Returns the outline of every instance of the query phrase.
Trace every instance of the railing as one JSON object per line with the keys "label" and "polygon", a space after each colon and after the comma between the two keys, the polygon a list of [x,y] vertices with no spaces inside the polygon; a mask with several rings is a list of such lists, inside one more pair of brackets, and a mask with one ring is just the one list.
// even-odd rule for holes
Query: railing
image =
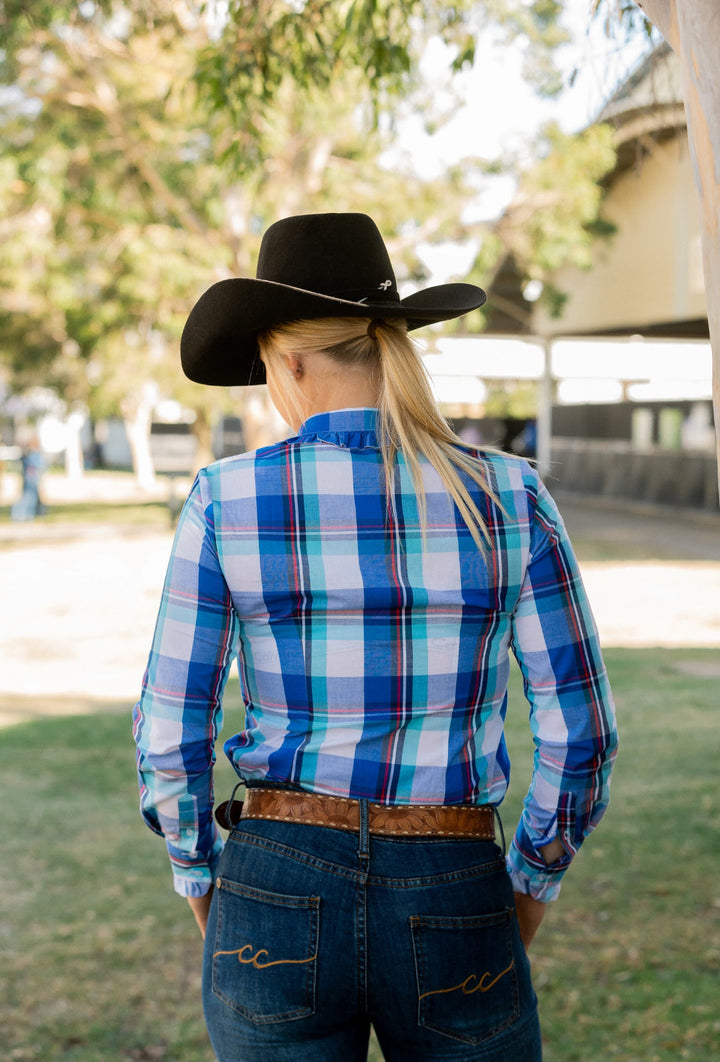
{"label": "railing", "polygon": [[717,510],[719,506],[717,464],[715,454],[702,451],[669,450],[656,447],[640,450],[623,441],[553,438],[551,449],[551,470],[546,478],[550,491],[554,489],[690,508]]}

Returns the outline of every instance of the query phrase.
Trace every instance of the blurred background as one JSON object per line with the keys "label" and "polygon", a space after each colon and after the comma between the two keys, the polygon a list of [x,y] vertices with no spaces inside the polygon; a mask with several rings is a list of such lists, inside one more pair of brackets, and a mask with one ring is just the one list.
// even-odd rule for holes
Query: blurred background
{"label": "blurred background", "polygon": [[178,340],[187,312],[206,286],[229,275],[252,275],[261,233],[275,219],[296,212],[358,209],[372,214],[386,237],[403,292],[456,278],[478,282],[489,290],[488,306],[453,325],[425,329],[421,340],[438,399],[464,437],[537,456],[542,472],[564,488],[716,510],[716,466],[712,445],[711,366],[698,211],[692,179],[678,60],[632,5],[619,2],[387,3],[121,3],[3,4],[0,291],[0,502],[9,508],[19,499],[27,460],[63,469],[79,499],[87,470],[131,470],[140,489],[157,490],[157,475],[187,474],[216,457],[254,447],[284,433],[262,390],[206,388],[187,382],[178,369]]}
{"label": "blurred background", "polygon": [[[715,995],[720,963],[720,896],[717,889],[717,692],[720,675],[720,520],[711,395],[711,360],[699,221],[677,59],[629,0],[336,0],[4,1],[0,7],[0,835],[0,1011],[5,1057],[16,1062],[211,1062],[199,1001],[200,942],[184,904],[173,899],[163,847],[143,826],[138,814],[129,711],[139,692],[177,514],[199,466],[287,435],[261,388],[204,388],[186,381],[179,368],[179,337],[191,305],[209,285],[228,276],[253,275],[261,234],[277,218],[300,212],[361,210],[374,217],[387,241],[402,293],[454,279],[477,282],[488,290],[487,306],[457,323],[422,330],[421,349],[440,407],[466,441],[506,448],[536,460],[567,521],[601,632],[624,740],[608,820],[582,853],[533,957],[549,1062],[583,1062],[598,1057],[635,1062],[712,1061],[720,1042]],[[521,685],[514,675],[508,723],[514,776],[503,818],[511,831],[527,782],[531,752]],[[226,695],[227,730],[242,723],[242,697],[234,677]],[[231,776],[220,761],[217,786],[224,797]]]}

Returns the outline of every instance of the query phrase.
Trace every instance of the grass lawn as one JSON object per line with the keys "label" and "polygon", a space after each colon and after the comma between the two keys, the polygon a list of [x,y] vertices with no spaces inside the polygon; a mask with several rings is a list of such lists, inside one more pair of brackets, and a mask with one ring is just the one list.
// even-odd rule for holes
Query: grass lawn
{"label": "grass lawn", "polygon": [[[142,824],[138,812],[128,708],[98,705],[97,714],[35,721],[3,730],[0,740],[0,887],[0,1022],[3,1058],[13,1062],[114,1062],[129,1060],[211,1062],[199,998],[201,943],[187,906],[172,892],[163,846]],[[552,906],[531,953],[541,1005],[546,1062],[674,1062],[686,1059],[708,1062],[720,1057],[720,1014],[717,1003],[720,963],[720,914],[717,693],[720,675],[720,650],[613,650],[605,652],[618,703],[622,742],[610,812],[569,873],[560,903]],[[529,737],[520,683],[514,676],[508,733],[515,775],[503,816],[508,833],[516,817],[528,776]],[[227,792],[231,772],[222,764],[218,781],[220,793]],[[237,686],[229,692],[227,727],[232,727]]]}
{"label": "grass lawn", "polygon": [[[79,502],[56,503],[48,506],[45,512],[33,524],[39,528],[44,526],[51,529],[62,525],[71,530],[78,524],[90,524],[97,525],[110,524],[149,530],[166,530],[172,525],[172,518],[168,505],[165,501],[154,500],[134,503],[121,502],[115,503],[86,501]],[[0,524],[9,523],[11,518],[11,506],[0,506]],[[22,537],[22,524],[18,524],[18,538]]]}
{"label": "grass lawn", "polygon": [[[105,526],[112,525],[124,529],[132,528],[140,531],[167,530],[173,527],[188,490],[189,477],[158,476],[158,485],[154,495],[148,499],[137,492],[132,475],[123,471],[87,470],[80,489],[87,492],[85,500],[63,498],[67,485],[63,475],[57,472],[49,472],[50,487],[40,491],[44,504],[44,512],[31,523],[38,536],[47,527],[50,540],[60,531],[74,532],[79,525]],[[22,541],[24,523],[12,524],[10,494],[14,498],[19,490],[19,476],[13,488],[0,482],[4,490],[3,502],[0,506],[0,526],[8,525],[17,532],[16,538]]]}

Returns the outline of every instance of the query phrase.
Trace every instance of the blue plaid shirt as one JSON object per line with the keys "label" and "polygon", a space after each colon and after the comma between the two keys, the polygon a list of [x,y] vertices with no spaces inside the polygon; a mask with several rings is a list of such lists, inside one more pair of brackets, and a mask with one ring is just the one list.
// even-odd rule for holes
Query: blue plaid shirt
{"label": "blue plaid shirt", "polygon": [[[237,659],[245,713],[245,727],[223,746],[240,778],[296,783],[305,789],[386,803],[501,803],[506,792],[510,767],[503,732],[511,649],[523,673],[536,752],[531,785],[507,859],[515,889],[545,900],[555,897],[564,868],[605,811],[616,738],[613,704],[591,615],[571,547],[556,507],[530,464],[513,457],[480,453],[500,507],[468,480],[492,536],[493,547],[482,555],[433,468],[423,462],[428,522],[423,536],[414,489],[401,455],[397,462],[393,506],[388,506],[374,409],[350,409],[312,416],[290,440],[212,464],[198,475],[179,521],[142,694],[134,716],[143,815],[150,827],[166,838],[178,893],[201,896],[209,887],[222,845],[212,818],[214,745],[222,723],[222,694],[233,659]],[[568,854],[548,869],[537,849],[559,833]]]}

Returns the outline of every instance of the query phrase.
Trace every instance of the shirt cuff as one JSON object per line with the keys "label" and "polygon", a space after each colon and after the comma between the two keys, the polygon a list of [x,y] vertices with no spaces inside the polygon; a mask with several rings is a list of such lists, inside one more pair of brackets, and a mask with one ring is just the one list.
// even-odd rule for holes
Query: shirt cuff
{"label": "shirt cuff", "polygon": [[204,858],[200,856],[191,856],[177,848],[166,840],[167,848],[172,870],[174,890],[181,896],[190,897],[199,897],[205,895],[211,888],[216,876],[218,863],[224,847],[224,843],[220,835],[216,833],[213,846],[208,856]]}
{"label": "shirt cuff", "polygon": [[554,863],[547,865],[540,852],[533,849],[531,854],[527,849],[521,850],[514,839],[507,854],[507,867],[512,883],[514,891],[531,896],[535,900],[546,903],[556,900],[560,891],[562,877],[573,859],[567,852]]}

